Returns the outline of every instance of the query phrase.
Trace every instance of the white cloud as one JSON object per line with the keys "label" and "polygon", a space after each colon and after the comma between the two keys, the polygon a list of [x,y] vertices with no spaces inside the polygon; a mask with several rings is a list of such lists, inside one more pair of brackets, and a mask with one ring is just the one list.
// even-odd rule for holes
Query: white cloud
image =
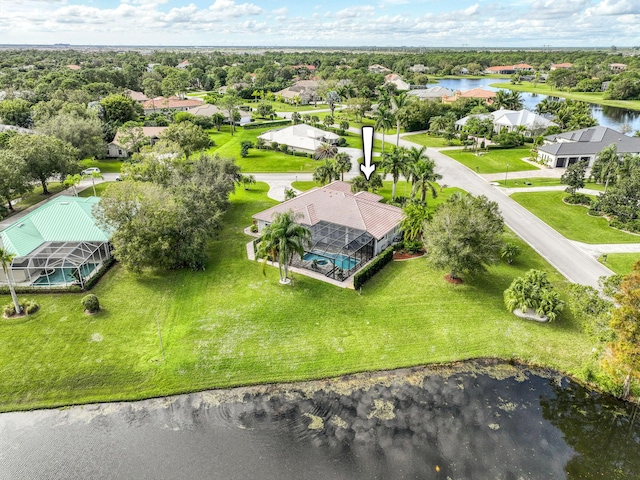
{"label": "white cloud", "polygon": [[329,11],[326,16],[336,18],[356,18],[360,17],[364,15],[373,15],[375,8],[370,5],[360,5],[358,6],[348,7],[339,11],[332,15]]}
{"label": "white cloud", "polygon": [[288,14],[288,9],[287,7],[283,7],[272,11],[273,14],[277,16],[284,16]]}
{"label": "white cloud", "polygon": [[232,0],[216,0],[208,9],[214,12],[217,12],[226,17],[238,17],[244,15],[257,15],[263,12],[262,8],[254,4],[250,3],[237,4]]}
{"label": "white cloud", "polygon": [[628,0],[604,0],[595,6],[587,10],[587,15],[603,15],[607,16],[611,15],[640,14],[640,2]]}

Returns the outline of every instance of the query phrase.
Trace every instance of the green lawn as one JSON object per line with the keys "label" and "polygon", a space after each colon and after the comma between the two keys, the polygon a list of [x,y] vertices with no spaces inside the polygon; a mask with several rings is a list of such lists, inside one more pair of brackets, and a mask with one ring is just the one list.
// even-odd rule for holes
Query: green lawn
{"label": "green lawn", "polygon": [[86,159],[79,162],[83,169],[91,167],[97,167],[101,169],[101,173],[120,173],[123,161],[118,159],[108,159],[98,160]]}
{"label": "green lawn", "polygon": [[[561,184],[560,179],[556,178],[530,177],[532,178],[524,178],[507,180],[507,187],[512,188],[544,187],[549,186],[562,186],[566,187],[566,185]],[[593,190],[604,191],[604,185],[593,182],[585,182],[585,188]],[[506,186],[504,180],[497,181],[502,187]],[[530,184],[525,184],[526,181]]]}
{"label": "green lawn", "polygon": [[461,144],[458,139],[452,139],[451,144],[448,143],[444,138],[427,134],[421,133],[423,134],[417,134],[407,135],[401,138],[403,139],[418,144],[422,146],[438,148],[443,148],[453,146],[460,146]]}
{"label": "green lawn", "polygon": [[537,167],[522,160],[530,156],[530,146],[523,146],[509,149],[492,149],[480,156],[476,156],[473,152],[457,150],[441,152],[458,161],[469,168],[474,170],[481,174],[499,173],[508,171],[512,172],[517,171],[538,170]]}
{"label": "green lawn", "polygon": [[[102,193],[107,187],[116,182],[103,182],[96,184],[95,188],[97,196],[101,196]],[[89,187],[79,192],[78,197],[89,197],[94,195],[93,190],[93,186],[90,185]]]}
{"label": "green lawn", "polygon": [[640,100],[608,100],[604,99],[604,92],[572,92],[561,90],[555,90],[550,85],[542,84],[535,85],[530,82],[522,82],[521,84],[515,85],[508,83],[494,83],[489,86],[499,88],[503,88],[523,92],[529,92],[552,96],[572,99],[602,105],[635,110],[640,110]]}
{"label": "green lawn", "polygon": [[605,262],[602,255],[598,260],[619,275],[628,275],[631,271],[634,264],[640,260],[640,253],[617,253],[613,254],[608,254]]}
{"label": "green lawn", "polygon": [[[268,267],[264,277],[260,263],[246,260],[246,237],[241,230],[251,223],[251,215],[274,204],[266,196],[267,186],[260,183],[248,191],[240,189],[234,194],[220,234],[210,245],[209,261],[204,271],[147,272],[136,276],[117,265],[93,289],[104,309],[97,315],[85,316],[80,301],[82,294],[21,295],[36,299],[42,309],[29,318],[15,321],[0,320],[0,411],[49,407],[88,402],[128,400],[228,386],[325,378],[353,372],[372,371],[482,357],[516,359],[560,370],[584,379],[584,366],[590,363],[592,345],[570,313],[553,324],[541,324],[518,319],[504,309],[502,293],[514,278],[531,268],[545,269],[562,290],[564,282],[551,266],[514,236],[510,235],[524,250],[513,265],[501,264],[457,287],[442,280],[445,272],[432,270],[425,259],[391,263],[363,288],[362,294],[296,275],[294,287],[280,285],[276,268]],[[1,304],[9,302],[9,295],[0,297]]]}
{"label": "green lawn", "polygon": [[561,201],[567,194],[562,191],[553,191],[549,192],[523,192],[511,194],[511,198],[519,203],[555,229],[564,236],[569,239],[591,244],[620,243],[640,243],[640,236],[627,233],[609,227],[606,219],[601,217],[594,217],[587,215],[587,208],[577,205],[567,205]]}
{"label": "green lawn", "polygon": [[[33,191],[22,196],[20,201],[14,204],[14,208],[21,210],[29,207],[41,202],[49,199],[52,194],[56,194],[66,189],[60,182],[50,182],[46,184],[50,195],[43,195],[43,191],[40,185],[36,186]],[[70,189],[68,195],[72,195],[73,194]]]}

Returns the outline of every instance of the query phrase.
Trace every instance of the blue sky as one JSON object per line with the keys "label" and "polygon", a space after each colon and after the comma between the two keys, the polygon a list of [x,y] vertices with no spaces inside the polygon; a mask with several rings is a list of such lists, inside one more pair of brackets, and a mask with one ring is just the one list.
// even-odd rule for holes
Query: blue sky
{"label": "blue sky", "polygon": [[0,0],[0,43],[52,43],[130,45],[298,46],[361,46],[490,47],[523,47],[548,45],[560,47],[621,46],[640,46],[640,0],[515,0],[504,2],[493,0],[464,1],[416,0],[374,0],[370,2],[325,0],[272,1],[268,0]]}

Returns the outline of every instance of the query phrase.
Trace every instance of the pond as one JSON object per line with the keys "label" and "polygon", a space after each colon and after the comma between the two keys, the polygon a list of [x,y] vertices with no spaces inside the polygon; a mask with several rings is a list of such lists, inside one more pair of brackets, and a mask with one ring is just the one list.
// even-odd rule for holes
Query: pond
{"label": "pond", "polygon": [[[604,106],[596,104],[589,104],[593,117],[599,122],[597,124],[621,131],[623,125],[629,125],[633,131],[640,130],[640,111],[614,107]],[[489,86],[489,84],[496,83],[508,82],[508,79],[485,78],[475,79],[461,79],[440,79],[436,84],[454,91],[457,90],[465,91],[475,88],[483,88],[489,90],[497,91],[499,89]],[[536,105],[548,96],[547,95],[525,92],[521,92],[524,108],[533,111]]]}
{"label": "pond", "polygon": [[405,369],[391,372],[348,376],[337,379],[276,386],[263,386],[204,392],[130,403],[98,404],[54,410],[0,414],[0,479],[207,478],[242,479],[413,479],[417,478],[468,479],[634,479],[640,470],[640,423],[637,407],[589,390],[554,372],[513,366],[491,361],[472,361],[453,366]]}

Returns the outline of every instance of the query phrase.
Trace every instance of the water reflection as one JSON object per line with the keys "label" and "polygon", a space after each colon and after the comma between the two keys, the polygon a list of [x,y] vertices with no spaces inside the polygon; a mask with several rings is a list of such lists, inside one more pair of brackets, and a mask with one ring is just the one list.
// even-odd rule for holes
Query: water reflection
{"label": "water reflection", "polygon": [[550,373],[488,362],[469,362],[453,368],[417,368],[379,374],[365,374],[324,381],[215,391],[140,402],[93,405],[63,410],[0,414],[0,478],[22,479],[45,478],[129,478],[394,479],[415,478],[490,479],[633,478],[625,475],[639,471],[640,428],[634,423],[632,407],[587,390],[565,378]]}

